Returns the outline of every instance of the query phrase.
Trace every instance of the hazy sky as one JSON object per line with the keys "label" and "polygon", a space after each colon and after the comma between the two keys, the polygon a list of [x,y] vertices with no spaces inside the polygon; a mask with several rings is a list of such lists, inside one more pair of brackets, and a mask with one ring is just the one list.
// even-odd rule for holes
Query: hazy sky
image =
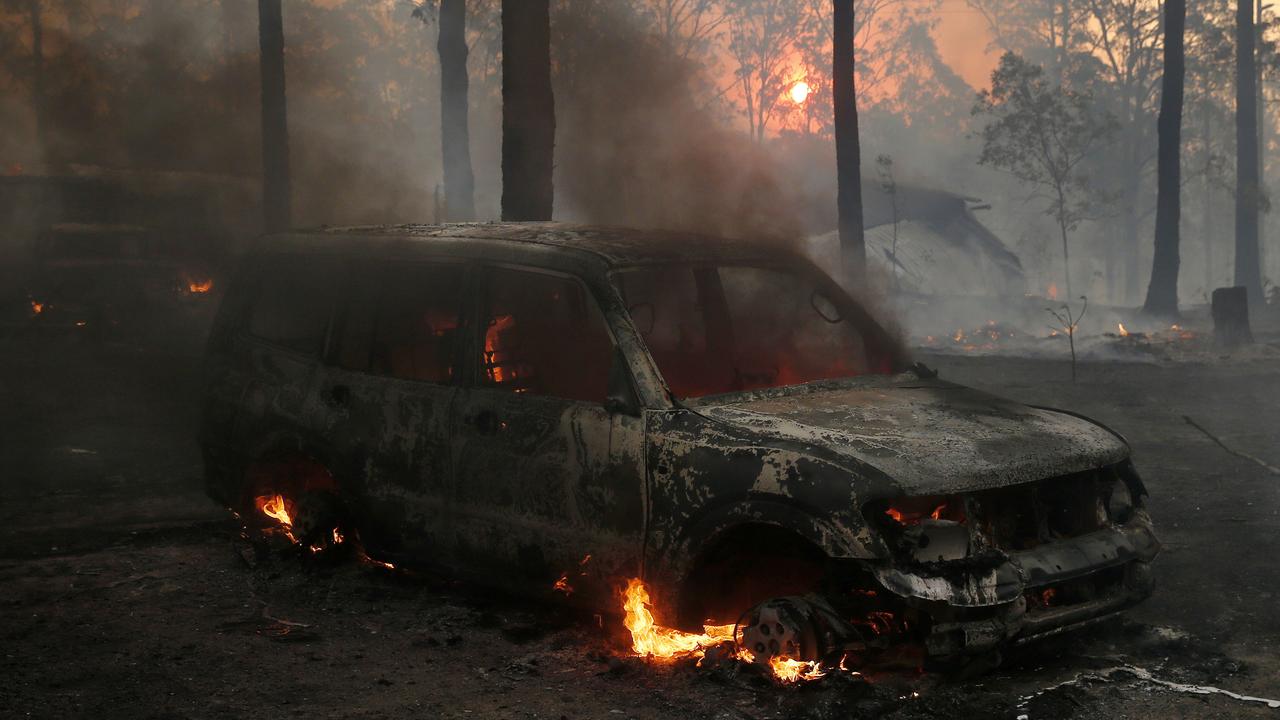
{"label": "hazy sky", "polygon": [[936,40],[943,59],[959,75],[975,88],[985,87],[989,81],[990,74],[998,61],[998,54],[989,48],[990,36],[985,21],[978,12],[968,7],[965,0],[943,0],[940,16],[940,23],[936,31]]}

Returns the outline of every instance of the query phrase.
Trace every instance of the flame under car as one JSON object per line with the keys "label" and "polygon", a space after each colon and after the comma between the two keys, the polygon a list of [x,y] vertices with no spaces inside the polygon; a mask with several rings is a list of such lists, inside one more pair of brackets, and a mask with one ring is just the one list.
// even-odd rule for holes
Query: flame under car
{"label": "flame under car", "polygon": [[1149,565],[1159,550],[1127,444],[1110,429],[1068,412],[1025,406],[941,380],[910,358],[865,309],[811,263],[778,247],[679,234],[551,224],[478,224],[331,229],[266,238],[231,279],[209,342],[202,440],[209,495],[240,511],[287,510],[289,535],[302,546],[321,547],[328,537],[354,537],[384,564],[437,566],[484,582],[624,615],[627,625],[655,654],[701,652],[706,643],[732,638],[740,656],[802,678],[896,660],[960,660],[1105,619],[1147,596],[1153,587]]}

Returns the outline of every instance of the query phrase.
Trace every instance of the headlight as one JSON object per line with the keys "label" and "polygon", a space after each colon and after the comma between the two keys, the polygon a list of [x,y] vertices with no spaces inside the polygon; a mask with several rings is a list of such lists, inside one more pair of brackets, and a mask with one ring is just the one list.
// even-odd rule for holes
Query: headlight
{"label": "headlight", "polygon": [[1122,480],[1117,480],[1112,485],[1106,504],[1107,513],[1112,522],[1123,524],[1129,520],[1133,510],[1133,498],[1127,484]]}

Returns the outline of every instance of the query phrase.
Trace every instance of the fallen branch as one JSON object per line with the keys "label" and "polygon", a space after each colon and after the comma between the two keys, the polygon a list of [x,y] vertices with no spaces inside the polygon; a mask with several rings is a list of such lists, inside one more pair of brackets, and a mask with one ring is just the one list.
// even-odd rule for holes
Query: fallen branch
{"label": "fallen branch", "polygon": [[1190,417],[1184,415],[1183,418],[1187,423],[1198,430],[1220,447],[1225,451],[1236,456],[1250,461],[1258,465],[1274,475],[1280,476],[1280,469],[1253,455],[1240,451],[1234,449],[1228,446],[1219,438],[1202,426],[1197,423]]}

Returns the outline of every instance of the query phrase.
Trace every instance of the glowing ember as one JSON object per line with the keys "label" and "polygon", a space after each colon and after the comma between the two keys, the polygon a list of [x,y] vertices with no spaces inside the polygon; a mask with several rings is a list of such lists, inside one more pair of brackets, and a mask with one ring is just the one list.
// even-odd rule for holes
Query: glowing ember
{"label": "glowing ember", "polygon": [[632,649],[637,655],[658,660],[670,660],[681,657],[704,657],[706,648],[734,640],[735,625],[704,626],[704,634],[688,633],[657,625],[648,607],[649,595],[642,579],[634,578],[629,581],[624,596],[625,624],[632,636]]}
{"label": "glowing ember", "polygon": [[792,85],[789,91],[789,95],[791,99],[795,104],[800,105],[805,103],[812,92],[811,86],[806,81],[799,81]]}
{"label": "glowing ember", "polygon": [[805,662],[786,658],[775,657],[770,660],[769,665],[775,677],[785,683],[816,680],[827,675],[816,661]]}
{"label": "glowing ember", "polygon": [[187,284],[188,293],[197,294],[204,294],[210,292],[213,288],[215,282],[211,279],[206,279],[202,281],[192,280],[188,279]]}
{"label": "glowing ember", "polygon": [[338,528],[334,528],[332,531],[332,539],[334,545],[339,545],[344,542],[345,538]]}
{"label": "glowing ember", "polygon": [[45,307],[44,303],[34,300],[30,300],[30,306],[34,314],[38,315],[42,313]]}

